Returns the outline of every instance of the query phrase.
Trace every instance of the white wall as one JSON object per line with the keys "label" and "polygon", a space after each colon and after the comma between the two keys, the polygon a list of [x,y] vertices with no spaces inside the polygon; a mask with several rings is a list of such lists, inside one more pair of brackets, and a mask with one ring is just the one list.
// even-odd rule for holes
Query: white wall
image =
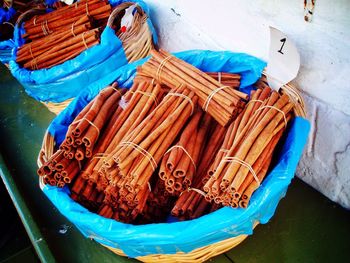
{"label": "white wall", "polygon": [[344,206],[350,208],[350,169],[348,164],[350,160],[350,105],[349,101],[350,91],[350,31],[350,1],[344,0],[329,1],[323,0],[317,0],[312,22],[308,23],[304,21],[303,1],[271,0],[257,0],[253,1],[235,0],[200,1],[196,0],[189,1],[181,0],[146,0],[151,9],[151,15],[159,34],[160,46],[170,51],[178,51],[192,49],[228,50],[249,53],[267,61],[269,42],[269,25],[275,26],[284,32],[296,44],[301,56],[301,68],[295,83],[304,93],[307,102],[309,117],[313,127],[309,142],[297,172],[298,176],[333,200],[338,202]]}

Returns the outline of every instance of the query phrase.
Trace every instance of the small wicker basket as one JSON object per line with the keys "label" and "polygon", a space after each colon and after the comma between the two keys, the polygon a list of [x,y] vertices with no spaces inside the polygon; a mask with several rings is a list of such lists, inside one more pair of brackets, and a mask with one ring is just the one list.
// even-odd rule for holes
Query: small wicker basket
{"label": "small wicker basket", "polygon": [[[136,9],[138,14],[139,14],[143,17],[142,24],[138,23],[138,26],[142,26],[143,28],[141,39],[138,39],[137,46],[132,40],[131,43],[132,47],[128,46],[124,46],[124,50],[125,54],[127,58],[128,62],[132,62],[148,55],[149,51],[153,48],[153,38],[152,33],[146,20],[147,15],[140,6],[136,5],[135,9]],[[57,115],[68,106],[70,102],[75,98],[73,97],[64,101],[56,103],[56,102],[42,102],[50,111]],[[114,8],[109,17],[107,24],[108,26],[112,27],[114,21],[122,11],[135,4],[134,2],[124,2]],[[27,11],[20,15],[16,22],[16,25],[20,25],[25,21],[36,15],[46,13],[46,9],[40,8],[34,8]],[[121,39],[123,43],[124,44],[123,39]]]}

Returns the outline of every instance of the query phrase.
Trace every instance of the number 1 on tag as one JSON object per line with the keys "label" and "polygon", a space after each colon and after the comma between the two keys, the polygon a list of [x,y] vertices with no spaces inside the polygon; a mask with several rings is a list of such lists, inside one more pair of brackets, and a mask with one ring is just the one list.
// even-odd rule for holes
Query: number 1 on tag
{"label": "number 1 on tag", "polygon": [[300,64],[300,57],[298,52],[296,48],[290,39],[282,32],[275,28],[270,27],[270,42],[269,59],[266,72],[268,82],[271,88],[278,91],[280,87],[286,84],[292,80],[296,77],[299,70]]}
{"label": "number 1 on tag", "polygon": [[284,38],[279,41],[283,43],[280,49],[281,50],[278,50],[279,53],[284,54],[282,51],[283,48],[285,44],[286,40],[286,38]]}

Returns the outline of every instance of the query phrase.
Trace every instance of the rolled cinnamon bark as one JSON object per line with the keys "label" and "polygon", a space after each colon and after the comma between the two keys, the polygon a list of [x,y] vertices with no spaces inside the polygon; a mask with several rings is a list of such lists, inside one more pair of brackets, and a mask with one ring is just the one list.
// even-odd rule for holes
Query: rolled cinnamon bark
{"label": "rolled cinnamon bark", "polygon": [[[208,111],[211,110],[212,112],[213,117],[220,123],[225,122],[225,119],[227,119],[231,118],[231,116],[229,112],[227,112],[236,109],[233,107],[229,110],[224,109],[224,111],[220,105],[215,100],[211,100],[211,102],[208,107]],[[170,70],[166,68],[162,68],[162,82],[172,87],[176,87],[182,84],[183,80],[178,76],[177,75],[171,76],[168,74],[172,74]],[[141,67],[143,68],[139,71],[145,72],[147,75],[154,76],[158,70],[160,66],[156,64],[150,60]],[[199,99],[200,105],[204,105],[205,101],[208,96],[203,92],[201,90],[197,90],[197,95],[200,95]],[[221,114],[217,114],[219,113],[217,112],[221,110]]]}
{"label": "rolled cinnamon bark", "polygon": [[[44,19],[45,15],[37,16],[36,19],[36,25],[30,25],[30,22],[25,24],[26,33],[30,35],[42,32],[46,34],[50,33],[54,29],[63,27],[67,24],[70,24],[75,21],[82,16],[90,16],[96,20],[100,20],[104,19],[109,16],[111,10],[111,6],[105,4],[103,2],[99,3],[96,3],[91,6],[90,12],[87,12],[86,7],[81,7],[74,10],[71,14],[67,13],[62,14],[59,9],[49,14],[57,16],[54,18],[48,18]],[[41,20],[41,22],[37,21]]]}
{"label": "rolled cinnamon bark", "polygon": [[76,49],[66,53],[54,58],[44,62],[36,64],[33,65],[32,69],[39,69],[46,68],[50,68],[57,65],[61,64],[77,56],[87,49],[98,44],[99,44],[99,40],[97,39],[90,42],[90,40],[87,44],[87,48],[85,45],[81,46]]}
{"label": "rolled cinnamon bark", "polygon": [[[268,159],[271,159],[272,154],[283,133],[283,130],[280,130],[273,138],[265,148],[260,157],[256,161],[253,166],[254,171],[255,171],[259,174],[260,172],[263,168],[266,162],[268,162]],[[241,185],[237,191],[239,197],[243,195],[243,193],[246,189],[252,182],[254,179],[250,172],[248,175]],[[245,199],[247,197],[241,197]]]}
{"label": "rolled cinnamon bark", "polygon": [[[229,205],[233,207],[246,207],[247,202],[240,202],[241,199],[246,200],[247,196],[241,196],[246,189],[249,196],[258,187],[261,182],[259,178],[263,178],[261,171],[266,162],[270,162],[273,151],[290,117],[289,113],[293,107],[287,96],[280,96],[275,92],[270,93],[270,88],[266,87],[263,89],[259,89],[251,94],[252,102],[248,104],[240,116],[231,126],[228,131],[235,135],[226,134],[222,149],[227,146],[230,140],[229,151],[226,153],[227,159],[223,158],[224,154],[219,154],[211,169],[215,169],[215,164],[219,158],[220,161],[215,172],[203,188],[207,194],[206,200],[214,200],[217,204]],[[254,183],[254,187],[248,187]]]}
{"label": "rolled cinnamon bark", "polygon": [[82,139],[86,147],[92,148],[93,149],[96,142],[100,135],[100,132],[106,123],[114,112],[118,106],[117,102],[118,102],[121,96],[121,94],[117,92],[114,92],[109,98],[105,100],[103,105],[94,119],[92,123],[94,123],[87,130],[87,131]]}
{"label": "rolled cinnamon bark", "polygon": [[55,20],[63,18],[60,16],[65,16],[70,15],[77,14],[78,10],[81,10],[79,9],[86,11],[83,13],[87,13],[87,10],[92,7],[92,4],[99,3],[97,2],[103,3],[103,1],[97,0],[89,0],[85,1],[82,1],[73,5],[69,5],[60,8],[55,11],[44,14],[37,16],[35,16],[25,23],[24,27],[27,28],[32,27],[46,20]]}
{"label": "rolled cinnamon bark", "polygon": [[[289,103],[281,109],[285,115],[282,116],[281,114],[278,115],[263,129],[247,154],[244,158],[245,162],[250,163],[248,164],[253,164],[256,160],[261,154],[263,150],[266,146],[271,140],[273,136],[273,131],[286,114],[293,108],[293,104]],[[232,191],[235,192],[239,187],[247,175],[249,170],[246,166],[241,166],[238,171],[230,186]],[[229,167],[228,171],[229,173],[230,169]],[[275,111],[275,109],[270,109]],[[241,152],[239,151],[237,155]]]}
{"label": "rolled cinnamon bark", "polygon": [[186,85],[190,88],[195,91],[197,96],[199,97],[199,101],[202,107],[210,113],[220,124],[225,125],[231,120],[237,112],[237,107],[241,107],[242,105],[241,97],[247,99],[246,95],[232,89],[224,87],[214,79],[190,65],[174,57],[167,53],[162,51],[159,53],[155,51],[151,51],[153,58],[152,58],[142,66],[142,72],[156,78],[160,81],[164,81],[168,85],[176,86],[185,81]]}
{"label": "rolled cinnamon bark", "polygon": [[[275,116],[279,114],[276,110],[270,109],[248,136],[245,140],[244,147],[240,147],[236,153],[235,157],[240,160],[244,159],[250,148],[260,133]],[[241,165],[235,162],[230,164],[229,163],[229,167],[223,179],[221,184],[224,189],[232,182],[233,178],[237,171],[240,166]],[[273,106],[277,108],[281,108],[288,103],[288,96],[282,96]],[[234,146],[229,150],[228,156],[232,156],[236,146],[240,143],[238,140]],[[217,171],[221,172],[224,166],[223,163],[218,167]]]}
{"label": "rolled cinnamon bark", "polygon": [[33,63],[32,61],[33,61],[37,64],[43,63],[51,59],[64,54],[67,52],[70,52],[79,48],[83,46],[88,45],[97,40],[98,36],[97,35],[98,32],[95,30],[90,30],[68,40],[43,53],[32,60],[24,64],[24,67],[27,68],[31,67]]}
{"label": "rolled cinnamon bark", "polygon": [[184,149],[185,149],[188,154],[184,153],[182,155],[175,169],[172,174],[176,178],[182,178],[188,175],[187,173],[190,171],[190,166],[194,166],[196,165],[193,160],[192,157],[194,151],[197,134],[197,131],[195,131],[191,140],[186,144]]}
{"label": "rolled cinnamon bark", "polygon": [[[111,143],[105,152],[112,157],[106,158],[103,162],[107,167],[111,167],[114,161],[111,158],[118,153],[123,148],[117,148],[117,146],[122,139],[127,140],[123,138],[132,128],[140,123],[143,119],[138,117],[143,114],[144,116],[150,112],[154,106],[156,102],[155,98],[161,94],[161,92],[157,86],[150,85],[146,83],[142,83],[139,87],[144,89],[147,85],[151,92],[149,97],[145,92],[146,96],[142,91],[138,89],[134,91],[135,97],[134,96],[121,116],[118,120],[120,129],[116,134]],[[96,166],[96,170],[100,170],[102,164],[100,161]],[[142,104],[146,101],[146,107],[139,113],[144,104]],[[138,130],[133,130],[133,134],[138,134]],[[152,101],[148,100],[152,97]]]}
{"label": "rolled cinnamon bark", "polygon": [[88,15],[83,15],[83,16],[75,18],[68,20],[68,22],[61,26],[57,28],[49,28],[47,24],[45,23],[41,24],[38,28],[34,30],[36,32],[28,32],[22,35],[23,38],[28,38],[26,39],[34,40],[40,38],[44,38],[44,37],[53,33],[57,33],[65,31],[69,31],[76,26],[81,25],[87,23],[92,23],[91,17],[87,16]]}
{"label": "rolled cinnamon bark", "polygon": [[[175,122],[175,126],[168,128],[166,133],[163,133],[154,143],[148,151],[153,155],[156,162],[160,162],[159,161],[166,150],[170,145],[183,125],[186,120],[187,119],[183,117],[181,121]],[[131,181],[130,187],[131,186],[135,185],[135,189],[142,189],[142,185],[147,184],[153,172],[151,165],[149,165],[149,161],[145,157],[141,158],[142,162],[135,168],[135,172],[131,172],[131,174],[135,174],[134,178],[140,177],[138,178],[140,179]],[[188,117],[191,111],[191,106],[186,107],[186,113],[183,114]],[[163,139],[168,138],[165,140]]]}
{"label": "rolled cinnamon bark", "polygon": [[[191,119],[191,120],[182,133],[179,142],[177,143],[183,147],[184,147],[190,139],[190,138],[193,134],[194,131],[197,127],[199,122],[202,115],[202,111],[198,110],[197,110]],[[183,154],[182,150],[178,148],[174,148],[169,154],[169,157],[166,164],[166,168],[171,172],[172,172],[175,166],[179,163],[180,159]]]}
{"label": "rolled cinnamon bark", "polygon": [[[207,209],[210,204],[205,200],[206,199],[202,197],[196,209],[193,213],[190,218],[193,219],[197,218],[201,216],[205,213]],[[209,212],[213,212],[213,208],[212,210]],[[214,207],[214,205],[211,206]]]}
{"label": "rolled cinnamon bark", "polygon": [[42,53],[49,50],[55,45],[63,41],[73,37],[87,31],[92,28],[91,23],[87,23],[74,27],[74,33],[65,31],[53,34],[42,39],[30,42],[21,46],[17,52],[16,63],[20,63],[24,61],[30,60],[36,57]]}
{"label": "rolled cinnamon bark", "polygon": [[[89,121],[92,122],[98,113],[104,102],[113,92],[113,88],[107,88],[103,90],[99,93],[99,94],[94,100],[93,104],[92,104],[90,109],[85,115],[85,116],[80,119],[72,133],[74,137],[78,137],[88,128],[90,124]],[[74,120],[73,123],[75,122]]]}
{"label": "rolled cinnamon bark", "polygon": [[[140,148],[144,149],[148,147],[155,140],[166,130],[174,124],[177,119],[176,117],[180,115],[183,110],[187,107],[189,102],[183,99],[179,107],[175,108],[175,110],[170,117],[166,118],[147,138],[147,140],[141,141],[149,130],[154,127],[154,122],[147,123],[150,118],[151,120],[152,115],[145,119],[138,127],[146,126],[137,135],[133,141],[134,144],[139,144]],[[118,165],[121,170],[125,167],[138,155],[138,151],[132,151],[133,148],[129,148],[131,147],[125,149],[118,158],[124,162],[118,161]],[[191,95],[188,91],[183,94],[191,99],[195,95],[192,93]],[[158,112],[163,109],[163,105],[168,105],[165,103],[162,105],[161,103],[158,107]],[[171,101],[171,98],[168,100]]]}
{"label": "rolled cinnamon bark", "polygon": [[[159,95],[160,89],[159,85],[154,87],[152,83],[148,82],[143,82],[135,84],[139,87],[135,92],[135,94],[132,98],[128,104],[127,108],[123,111],[122,115],[118,120],[118,126],[120,127],[118,132],[115,136],[113,140],[113,145],[109,148],[115,148],[118,143],[122,140],[126,133],[134,128],[138,124],[142,121],[144,116],[148,113],[154,104],[155,103],[154,99]],[[144,95],[144,91],[145,92],[151,95],[150,96]],[[107,151],[110,152],[110,150]]]}
{"label": "rolled cinnamon bark", "polygon": [[[213,85],[221,87],[221,83],[220,83],[213,78],[201,71],[195,67],[175,57],[174,57],[170,63],[172,63],[173,60],[175,65],[176,63],[183,65],[183,70],[187,73],[191,75],[194,74],[191,72],[197,73],[196,77],[200,78],[201,82],[208,86]],[[236,99],[236,95],[241,97],[245,99],[247,99],[247,95],[241,92],[237,91],[233,91],[230,89],[226,89],[228,90],[223,91],[223,94],[234,100]],[[166,57],[171,55],[163,50],[160,50],[160,53]]]}
{"label": "rolled cinnamon bark", "polygon": [[[159,162],[160,158],[164,153],[165,151],[171,144],[175,138],[179,130],[184,124],[191,113],[191,104],[190,106],[186,100],[174,111],[174,113],[152,132],[140,145],[144,149],[156,138],[163,133],[168,135],[166,139],[162,143],[158,138],[159,145],[160,143],[159,150],[156,143],[154,147],[159,151],[155,152],[159,154],[155,155],[157,156],[156,163]],[[167,122],[173,115],[175,120]],[[163,127],[169,131],[164,133]],[[191,98],[194,96],[189,93],[189,97]],[[179,117],[176,122],[175,115]],[[141,171],[142,166],[137,170]],[[196,98],[193,98],[194,103],[196,100]],[[119,164],[120,168],[122,166]],[[132,154],[128,157],[132,156]],[[175,124],[172,126],[170,125]]]}

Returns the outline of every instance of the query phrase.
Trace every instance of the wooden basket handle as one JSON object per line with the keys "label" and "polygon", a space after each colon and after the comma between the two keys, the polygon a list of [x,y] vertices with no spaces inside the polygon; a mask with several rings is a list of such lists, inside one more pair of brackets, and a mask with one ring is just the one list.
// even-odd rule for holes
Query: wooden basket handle
{"label": "wooden basket handle", "polygon": [[25,21],[36,15],[42,14],[46,13],[46,9],[44,8],[34,8],[29,10],[28,10],[20,15],[17,20],[16,23],[16,25],[20,25]]}
{"label": "wooden basket handle", "polygon": [[[114,21],[116,17],[117,17],[120,12],[135,4],[134,2],[124,2],[116,7],[111,13],[108,20],[107,25],[112,28],[113,26]],[[139,14],[144,15],[144,12],[140,6],[136,4],[136,9]]]}
{"label": "wooden basket handle", "polygon": [[47,130],[44,136],[40,152],[39,153],[37,161],[37,164],[39,168],[47,162],[50,157],[54,154],[55,143],[54,138]]}

